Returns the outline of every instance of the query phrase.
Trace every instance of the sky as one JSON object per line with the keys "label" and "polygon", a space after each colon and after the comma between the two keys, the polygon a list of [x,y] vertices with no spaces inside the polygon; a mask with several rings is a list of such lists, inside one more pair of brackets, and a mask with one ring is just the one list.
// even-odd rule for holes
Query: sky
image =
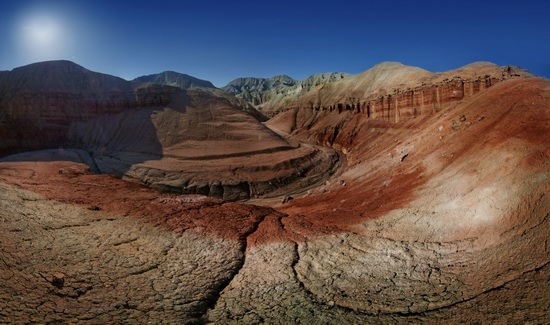
{"label": "sky", "polygon": [[451,70],[476,61],[490,61],[500,65],[515,65],[525,68],[538,75],[550,78],[550,1],[543,0],[503,1],[483,0],[439,1],[351,1],[347,0],[329,1],[265,1],[261,0],[247,1],[185,1],[102,1],[55,1],[20,0],[0,2],[0,71],[36,62],[59,59],[70,60],[94,71],[115,75],[129,80],[144,75],[170,70],[188,74],[211,82],[220,87],[239,77],[268,77],[285,74],[300,80],[314,73],[335,72],[360,73],[383,61],[396,61],[435,72]]}

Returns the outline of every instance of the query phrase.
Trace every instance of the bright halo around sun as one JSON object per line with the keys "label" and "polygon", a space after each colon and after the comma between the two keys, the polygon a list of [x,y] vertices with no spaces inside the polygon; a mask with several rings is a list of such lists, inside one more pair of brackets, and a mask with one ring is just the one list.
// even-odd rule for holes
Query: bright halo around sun
{"label": "bright halo around sun", "polygon": [[27,15],[21,19],[18,30],[18,37],[21,57],[29,61],[40,61],[56,59],[60,59],[67,56],[70,46],[70,36],[67,28],[61,19],[54,14],[46,12],[36,12]]}

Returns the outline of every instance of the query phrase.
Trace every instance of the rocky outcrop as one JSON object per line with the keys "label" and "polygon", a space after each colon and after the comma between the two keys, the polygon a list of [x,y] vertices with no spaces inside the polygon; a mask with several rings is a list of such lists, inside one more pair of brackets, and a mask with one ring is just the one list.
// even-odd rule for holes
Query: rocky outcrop
{"label": "rocky outcrop", "polygon": [[463,79],[458,75],[451,80],[447,79],[434,84],[423,84],[414,88],[400,89],[394,89],[393,92],[383,95],[372,95],[362,99],[358,98],[348,97],[343,101],[326,106],[321,102],[311,102],[307,105],[290,109],[311,109],[323,111],[337,111],[340,113],[347,111],[354,113],[363,113],[375,120],[384,120],[393,123],[423,115],[431,115],[450,105],[459,101],[467,99],[476,94],[504,80],[509,79],[508,75],[499,76],[499,77],[488,75],[474,79]]}
{"label": "rocky outcrop", "polygon": [[315,74],[301,81],[297,81],[287,76],[276,76],[268,79],[262,78],[239,78],[232,81],[222,89],[239,98],[241,98],[258,108],[263,112],[269,112],[268,108],[279,105],[283,102],[290,99],[294,99],[300,96],[314,88],[321,85],[338,81],[346,78],[350,74],[342,73],[323,73],[319,74]]}
{"label": "rocky outcrop", "polygon": [[243,111],[260,121],[268,120],[266,116],[257,110],[244,99],[236,97],[225,91],[214,86],[211,82],[199,79],[188,75],[166,70],[165,72],[139,77],[131,81],[134,87],[135,88],[141,90],[146,89],[150,92],[154,89],[161,91],[164,90],[158,86],[164,86],[187,90],[200,90],[212,93],[213,95],[224,98]]}
{"label": "rocky outcrop", "polygon": [[[239,95],[247,100],[253,100],[253,94],[256,94],[274,89],[290,87],[294,86],[298,82],[291,77],[284,75],[279,76],[275,76],[271,78],[256,78],[252,77],[246,78],[238,78],[231,81],[225,86],[222,89],[233,95]],[[255,105],[261,104],[259,102]]]}
{"label": "rocky outcrop", "polygon": [[222,88],[224,90],[238,98],[242,99],[255,107],[260,107],[267,102],[274,100],[275,97],[281,97],[281,94],[287,89],[291,88],[296,85],[297,81],[286,75],[282,75],[280,76],[275,76],[271,78],[238,78],[230,82]]}
{"label": "rocky outcrop", "polygon": [[[309,92],[288,106],[282,106],[274,110],[275,117],[268,122],[269,127],[288,133],[300,133],[307,136],[313,143],[331,146],[335,144],[339,149],[349,147],[358,129],[343,131],[341,125],[353,120],[365,120],[372,124],[385,128],[397,123],[421,117],[427,117],[473,97],[477,94],[503,81],[533,77],[527,71],[510,66],[500,67],[490,63],[480,62],[455,70],[444,73],[432,74],[425,71],[395,63],[381,64],[362,74],[359,79],[355,76],[337,83],[331,84]],[[318,122],[328,118],[332,122],[320,123]],[[313,134],[313,130],[319,130],[318,134]],[[355,86],[362,83],[362,89]]]}
{"label": "rocky outcrop", "polygon": [[336,82],[326,84],[321,87],[313,88],[294,97],[290,96],[281,101],[263,109],[264,113],[270,116],[274,116],[285,111],[295,109],[308,109],[324,111],[342,111],[362,112],[376,119],[397,122],[401,118],[408,118],[435,112],[450,104],[467,98],[503,80],[521,77],[530,77],[529,73],[519,68],[511,67],[499,67],[490,63],[480,62],[455,70],[443,73],[432,73],[418,68],[405,66],[399,63],[388,62],[380,64],[365,72]]}

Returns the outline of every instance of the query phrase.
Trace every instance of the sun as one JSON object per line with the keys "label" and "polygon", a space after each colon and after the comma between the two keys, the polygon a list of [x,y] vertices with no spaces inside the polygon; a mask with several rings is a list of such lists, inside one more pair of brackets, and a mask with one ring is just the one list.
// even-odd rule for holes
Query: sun
{"label": "sun", "polygon": [[24,36],[29,45],[33,47],[38,48],[45,50],[52,47],[57,44],[62,37],[62,32],[61,27],[55,19],[51,17],[36,17],[29,21],[27,26],[24,27]]}
{"label": "sun", "polygon": [[65,56],[68,49],[69,41],[69,36],[68,29],[65,25],[62,19],[54,14],[47,12],[35,12],[29,14],[22,19],[19,26],[17,40],[18,38],[20,51],[23,57],[30,61],[41,61],[55,59],[59,59]]}

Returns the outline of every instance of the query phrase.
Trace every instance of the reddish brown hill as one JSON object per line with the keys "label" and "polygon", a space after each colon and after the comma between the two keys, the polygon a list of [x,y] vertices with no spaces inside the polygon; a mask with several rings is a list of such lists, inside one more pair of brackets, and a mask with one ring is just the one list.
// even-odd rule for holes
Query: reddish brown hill
{"label": "reddish brown hill", "polygon": [[333,110],[362,112],[379,120],[395,122],[424,114],[430,114],[437,111],[451,103],[464,99],[501,81],[512,78],[529,77],[529,73],[521,69],[509,66],[502,67],[486,62],[477,62],[458,69],[442,73],[433,73],[417,68],[389,62],[380,64],[360,74],[349,77],[337,82],[318,87],[297,98],[290,98],[280,105],[269,109],[272,115],[288,110],[305,109],[324,112]]}
{"label": "reddish brown hill", "polygon": [[28,65],[4,73],[0,81],[0,136],[3,140],[0,146],[0,157],[11,153],[46,148],[56,148],[63,144],[66,132],[71,121],[87,119],[105,114],[113,114],[137,106],[133,90],[129,82],[119,78],[90,71],[78,65],[68,61],[51,61]]}
{"label": "reddish brown hill", "polygon": [[[295,190],[323,181],[329,177],[339,156],[331,150],[295,143],[290,143],[264,126],[239,106],[238,101],[220,90],[211,89],[207,91],[193,90],[187,91],[171,86],[147,83],[134,85],[122,79],[90,71],[69,61],[54,61],[34,64],[3,73],[0,82],[0,134],[3,140],[0,146],[0,156],[18,152],[54,148],[78,149],[79,160],[90,165],[94,171],[129,178],[161,190],[180,193],[197,193],[219,197],[231,201],[266,195],[283,187]],[[8,158],[31,160],[50,159],[43,152]]]}
{"label": "reddish brown hill", "polygon": [[178,193],[194,193],[219,197],[231,201],[266,195],[284,187],[290,192],[323,181],[329,177],[339,157],[332,150],[299,143],[294,141],[289,142],[267,128],[252,117],[233,106],[226,99],[199,91],[183,91],[175,95],[170,103],[164,107],[126,111],[115,115],[102,117],[72,124],[68,134],[68,142],[72,147],[88,149],[96,167],[103,173],[114,174],[143,183],[160,190]]}

